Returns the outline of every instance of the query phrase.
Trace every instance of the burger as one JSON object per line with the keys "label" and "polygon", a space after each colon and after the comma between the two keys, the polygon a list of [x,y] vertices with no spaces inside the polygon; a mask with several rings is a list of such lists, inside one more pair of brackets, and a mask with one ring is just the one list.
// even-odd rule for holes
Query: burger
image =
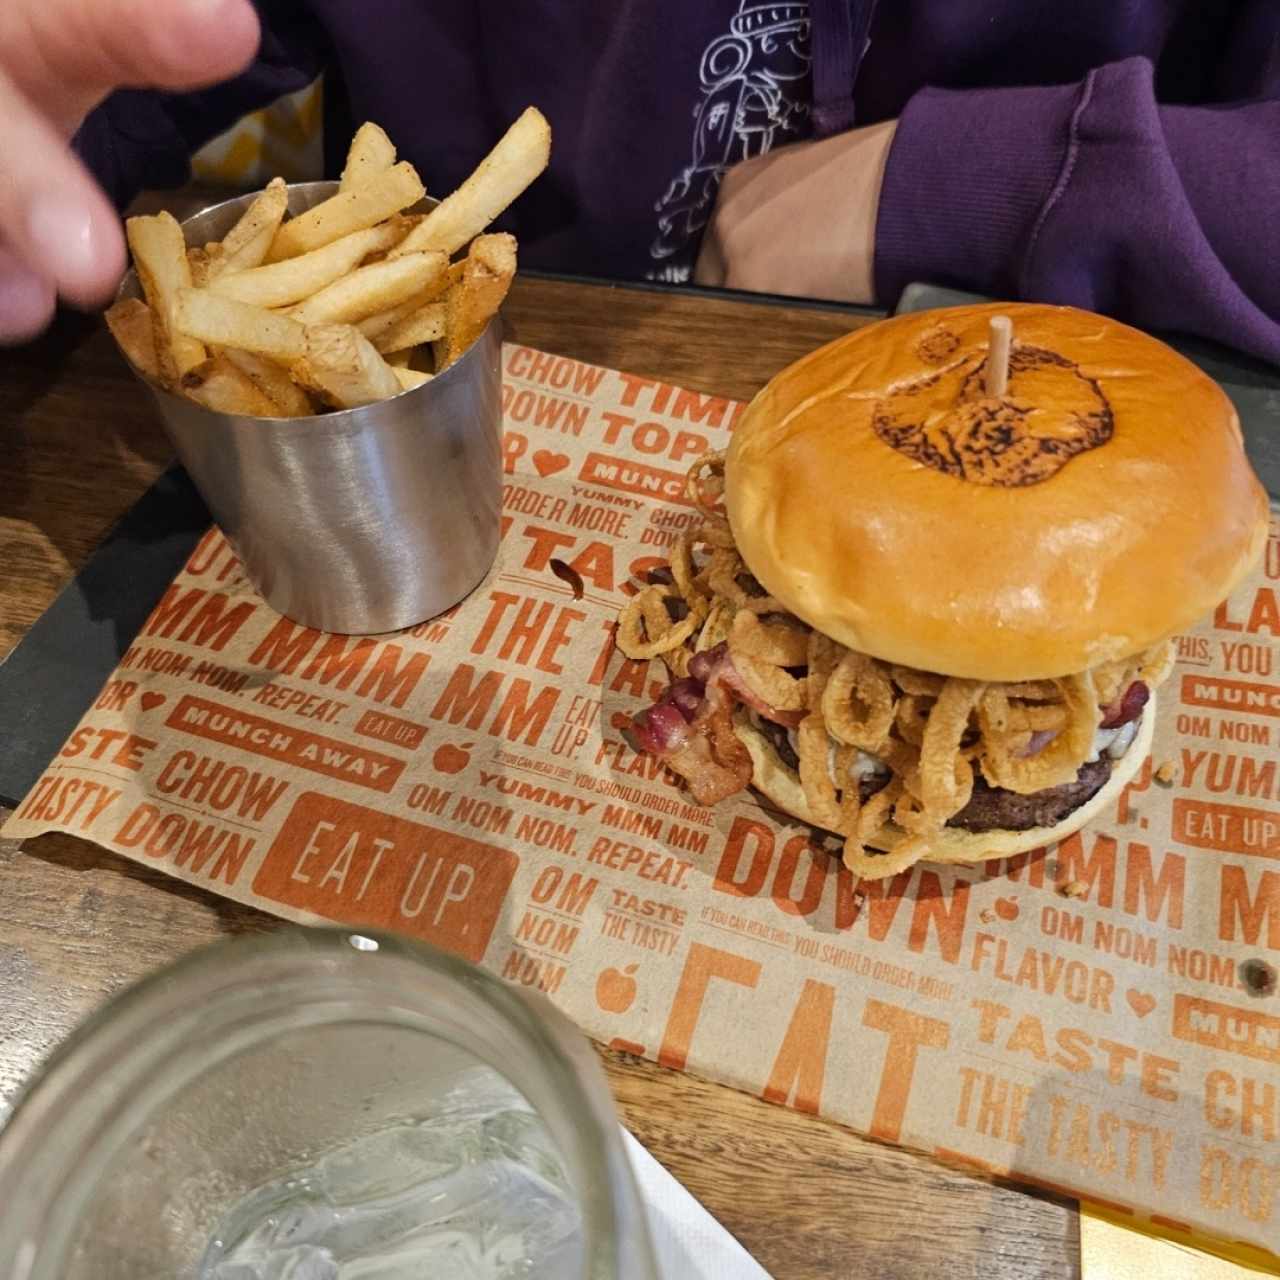
{"label": "burger", "polygon": [[700,457],[687,482],[700,517],[622,611],[616,639],[628,658],[662,658],[672,677],[663,699],[634,718],[634,740],[683,778],[695,802],[711,805],[750,786],[787,814],[844,838],[844,863],[867,879],[893,875],[920,859],[965,863],[1018,853],[1062,839],[1109,805],[1149,755],[1158,689],[1173,667],[1173,636],[1212,610],[1257,562],[1268,531],[1268,499],[1246,458],[1235,409],[1215,383],[1165,344],[1113,320],[1072,308],[1002,303],[904,315],[851,333],[783,370],[748,405],[726,453]]}

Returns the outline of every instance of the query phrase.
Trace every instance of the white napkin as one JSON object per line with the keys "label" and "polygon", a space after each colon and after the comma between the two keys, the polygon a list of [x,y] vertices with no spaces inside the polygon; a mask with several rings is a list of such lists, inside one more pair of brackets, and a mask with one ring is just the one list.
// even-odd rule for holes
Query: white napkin
{"label": "white napkin", "polygon": [[629,1132],[623,1129],[624,1143],[645,1205],[655,1252],[662,1280],[772,1280],[742,1247],[702,1206]]}

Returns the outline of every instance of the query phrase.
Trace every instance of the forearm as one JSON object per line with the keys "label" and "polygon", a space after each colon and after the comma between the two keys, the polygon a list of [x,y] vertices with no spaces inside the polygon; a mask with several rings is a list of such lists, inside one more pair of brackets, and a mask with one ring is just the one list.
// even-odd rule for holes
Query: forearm
{"label": "forearm", "polygon": [[736,167],[725,174],[695,272],[697,283],[764,292],[864,303],[873,300],[873,260],[880,186],[896,123],[888,121],[815,142],[786,147]]}

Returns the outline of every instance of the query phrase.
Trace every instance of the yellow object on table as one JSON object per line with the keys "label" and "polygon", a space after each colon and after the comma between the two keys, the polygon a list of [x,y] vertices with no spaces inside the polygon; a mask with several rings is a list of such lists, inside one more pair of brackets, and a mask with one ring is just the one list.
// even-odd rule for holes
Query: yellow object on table
{"label": "yellow object on table", "polygon": [[1197,1247],[1173,1231],[1143,1223],[1140,1231],[1106,1208],[1083,1200],[1080,1205],[1081,1280],[1255,1280],[1260,1276],[1280,1276],[1280,1259],[1250,1246],[1198,1241]]}
{"label": "yellow object on table", "polygon": [[323,80],[319,78],[310,85],[246,117],[200,150],[193,158],[192,170],[195,180],[210,185],[258,188],[277,175],[292,183],[323,178],[322,120]]}

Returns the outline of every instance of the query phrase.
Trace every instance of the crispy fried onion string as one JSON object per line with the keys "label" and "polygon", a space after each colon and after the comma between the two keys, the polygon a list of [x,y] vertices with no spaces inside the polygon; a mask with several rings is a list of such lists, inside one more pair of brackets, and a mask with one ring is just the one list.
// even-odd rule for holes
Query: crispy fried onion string
{"label": "crispy fried onion string", "polygon": [[1166,680],[1171,672],[1177,656],[1172,641],[1166,641],[1130,658],[1101,664],[1092,670],[1099,705],[1105,707],[1119,700],[1134,681],[1140,681],[1153,690]]}
{"label": "crispy fried onion string", "polygon": [[827,681],[822,701],[822,710],[829,732],[839,741],[876,754],[885,744],[894,721],[896,700],[894,688],[883,665],[866,655],[847,649]]}
{"label": "crispy fried onion string", "polygon": [[868,799],[861,809],[856,832],[860,844],[873,844],[882,838],[889,825],[893,809],[905,790],[903,778],[895,775],[886,786]]}
{"label": "crispy fried onion string", "polygon": [[700,620],[691,612],[680,621],[673,621],[664,602],[669,598],[679,598],[678,594],[670,587],[655,585],[642,589],[624,608],[619,616],[616,640],[618,647],[627,658],[646,659],[662,655],[682,645],[694,632]]}
{"label": "crispy fried onion string", "polygon": [[917,786],[912,785],[916,778],[908,774],[908,785],[919,801],[925,825],[939,826],[968,803],[972,791],[973,773],[968,761],[961,755],[961,742],[968,728],[970,717],[983,695],[986,685],[971,680],[949,679],[939,694],[929,715],[921,745]]}
{"label": "crispy fried onion string", "polygon": [[759,615],[748,609],[740,609],[734,616],[730,633],[730,647],[736,659],[743,656],[781,667],[797,667],[806,665],[809,647],[808,635],[803,625],[789,618],[778,618],[762,621]]}
{"label": "crispy fried onion string", "polygon": [[1100,705],[1108,705],[1121,696],[1130,681],[1135,665],[1132,660],[1103,663],[1093,669],[1095,691]]}
{"label": "crispy fried onion string", "polygon": [[723,518],[709,518],[693,532],[695,540],[716,548],[736,551],[736,545],[727,520]]}
{"label": "crispy fried onion string", "polygon": [[1009,697],[1021,699],[1031,702],[1043,702],[1052,701],[1057,695],[1056,685],[1050,680],[1017,682],[1003,686]]}
{"label": "crispy fried onion string", "polygon": [[792,675],[781,667],[749,656],[735,649],[732,630],[728,643],[734,667],[752,693],[776,711],[783,712],[804,710],[806,706],[806,680]]}
{"label": "crispy fried onion string", "polygon": [[918,748],[922,745],[930,711],[934,700],[932,696],[905,693],[898,702],[895,717],[895,729],[898,736],[905,742]]}
{"label": "crispy fried onion string", "polygon": [[827,684],[839,661],[843,651],[839,645],[819,631],[810,629],[806,659],[808,671],[806,696],[810,712],[819,712]]}
{"label": "crispy fried onion string", "polygon": [[[833,747],[820,712],[811,712],[801,723],[797,731],[800,779],[809,809],[819,824],[836,833],[850,837],[856,835],[860,806],[859,783],[851,772],[857,749],[847,746]],[[834,780],[830,756],[835,754]]]}
{"label": "crispy fried onion string", "polygon": [[708,516],[721,516],[722,509],[721,505],[724,489],[725,454],[722,450],[702,454],[689,469],[686,480],[686,491],[690,501]]}
{"label": "crispy fried onion string", "polygon": [[686,645],[680,645],[659,655],[673,679],[680,679],[689,676],[689,662],[693,655]]}
{"label": "crispy fried onion string", "polygon": [[983,775],[991,785],[1026,795],[1071,781],[1089,755],[1098,723],[1099,708],[1092,673],[1086,672],[1056,681],[1066,718],[1065,723],[1044,749],[1031,755],[1023,754],[1030,736],[1013,723],[1014,711],[1005,692],[998,686],[989,686],[982,695],[978,715],[983,745],[980,761]]}
{"label": "crispy fried onion string", "polygon": [[762,592],[758,595],[748,591],[742,580],[754,581],[744,563],[735,551],[718,547],[712,552],[707,571],[707,583],[715,595],[727,599],[739,609],[747,609],[756,613],[768,613],[783,612],[783,606],[774,598]]}
{"label": "crispy fried onion string", "polygon": [[670,562],[670,566],[675,586],[692,613],[704,619],[712,605],[713,593],[705,583],[693,559],[693,547],[697,537],[694,531],[686,531],[676,542]]}
{"label": "crispy fried onion string", "polygon": [[1146,684],[1149,689],[1154,689],[1164,682],[1172,672],[1176,659],[1176,650],[1172,641],[1167,641],[1141,654],[1136,678]]}
{"label": "crispy fried onion string", "polygon": [[915,697],[936,698],[944,685],[946,677],[895,664],[889,668],[894,682],[904,693]]}
{"label": "crispy fried onion string", "polygon": [[701,651],[713,648],[729,638],[731,623],[736,611],[732,605],[723,599],[715,599],[696,642],[695,651]]}

